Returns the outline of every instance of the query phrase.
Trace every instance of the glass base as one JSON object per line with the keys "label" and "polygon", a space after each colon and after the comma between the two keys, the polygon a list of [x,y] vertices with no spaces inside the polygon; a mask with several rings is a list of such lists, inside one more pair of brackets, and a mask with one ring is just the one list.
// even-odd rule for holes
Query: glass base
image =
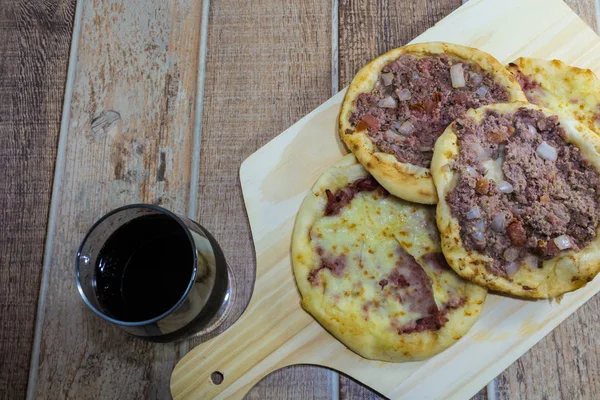
{"label": "glass base", "polygon": [[236,284],[234,276],[229,265],[227,265],[228,285],[223,301],[219,310],[211,320],[207,324],[204,328],[188,336],[188,338],[203,336],[211,333],[221,326],[224,321],[229,315],[232,308],[235,303]]}

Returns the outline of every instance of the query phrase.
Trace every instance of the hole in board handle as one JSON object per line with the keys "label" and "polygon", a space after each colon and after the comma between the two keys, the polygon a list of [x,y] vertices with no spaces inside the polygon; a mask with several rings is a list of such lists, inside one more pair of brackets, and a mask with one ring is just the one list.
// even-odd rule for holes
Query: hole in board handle
{"label": "hole in board handle", "polygon": [[224,376],[222,372],[218,371],[214,371],[211,375],[211,379],[212,383],[216,385],[220,385],[223,381],[224,380]]}

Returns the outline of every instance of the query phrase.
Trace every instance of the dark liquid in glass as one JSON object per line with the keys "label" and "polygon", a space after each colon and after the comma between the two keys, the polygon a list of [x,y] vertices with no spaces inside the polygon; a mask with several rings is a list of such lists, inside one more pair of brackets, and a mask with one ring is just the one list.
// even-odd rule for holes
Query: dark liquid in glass
{"label": "dark liquid in glass", "polygon": [[115,231],[100,250],[95,268],[95,288],[97,297],[106,314],[120,321],[133,322],[145,321],[158,317],[173,308],[184,294],[190,283],[194,268],[194,250],[185,231],[175,220],[164,215],[148,215],[135,218]]}

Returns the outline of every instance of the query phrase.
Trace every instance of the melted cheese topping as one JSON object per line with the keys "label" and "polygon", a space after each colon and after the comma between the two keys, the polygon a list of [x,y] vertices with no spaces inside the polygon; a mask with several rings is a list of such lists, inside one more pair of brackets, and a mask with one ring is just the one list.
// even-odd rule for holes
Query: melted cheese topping
{"label": "melted cheese topping", "polygon": [[[321,253],[324,259],[345,258],[345,266],[341,272],[342,276],[337,276],[328,269],[320,269],[315,284],[321,287],[332,306],[351,311],[354,318],[364,318],[376,327],[387,326],[400,327],[425,316],[420,313],[412,311],[410,305],[401,303],[389,286],[381,287],[380,282],[388,277],[391,272],[402,267],[397,265],[400,258],[398,251],[399,247],[415,258],[431,280],[435,301],[439,308],[450,301],[450,297],[459,298],[464,296],[465,284],[453,271],[436,268],[422,260],[422,256],[440,251],[434,208],[406,203],[392,196],[382,197],[379,191],[358,193],[348,206],[344,207],[339,215],[319,218],[310,230],[311,244],[315,254]],[[402,290],[415,290],[410,287]]]}
{"label": "melted cheese topping", "polygon": [[492,181],[497,185],[498,185],[504,180],[504,176],[502,168],[502,165],[504,161],[504,155],[502,152],[497,159],[488,159],[482,162],[483,165],[486,170],[485,178]]}

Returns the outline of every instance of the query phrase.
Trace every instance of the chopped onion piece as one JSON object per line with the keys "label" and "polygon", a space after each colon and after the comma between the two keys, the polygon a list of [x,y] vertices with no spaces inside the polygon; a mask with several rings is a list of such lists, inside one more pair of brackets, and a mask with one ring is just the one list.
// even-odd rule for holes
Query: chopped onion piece
{"label": "chopped onion piece", "polygon": [[518,262],[513,261],[504,265],[504,269],[508,277],[512,277],[520,268],[520,266]]}
{"label": "chopped onion piece", "polygon": [[484,239],[484,234],[480,231],[475,231],[472,235],[473,239],[477,241],[483,241]]}
{"label": "chopped onion piece", "polygon": [[397,95],[399,100],[402,101],[406,101],[411,99],[412,95],[409,89],[405,88],[401,90],[399,90],[397,91]]}
{"label": "chopped onion piece", "polygon": [[524,265],[528,267],[530,269],[534,270],[538,268],[538,257],[537,257],[533,255],[529,255],[524,258]]}
{"label": "chopped onion piece", "polygon": [[469,175],[474,177],[478,175],[478,173],[476,169],[470,166],[466,166],[465,169],[466,173]]}
{"label": "chopped onion piece", "polygon": [[470,78],[471,82],[475,85],[479,85],[483,80],[483,77],[480,75],[475,73],[471,73]]}
{"label": "chopped onion piece", "polygon": [[393,81],[394,75],[393,73],[383,73],[382,76],[382,78],[384,86],[388,86],[391,85]]}
{"label": "chopped onion piece", "polygon": [[468,211],[465,217],[469,220],[475,219],[480,217],[481,215],[481,213],[479,207],[475,206]]}
{"label": "chopped onion piece", "polygon": [[523,132],[523,137],[524,137],[531,140],[535,139],[535,138],[538,134],[538,132],[535,126],[531,125],[527,125],[524,131]]}
{"label": "chopped onion piece", "polygon": [[486,95],[488,91],[488,87],[484,85],[483,85],[475,91],[475,95],[476,94],[479,96],[484,96]]}
{"label": "chopped onion piece", "polygon": [[569,236],[565,235],[561,235],[557,237],[553,239],[553,240],[557,247],[561,250],[569,249],[569,248],[573,247],[572,241],[571,240]]}
{"label": "chopped onion piece", "polygon": [[482,161],[489,159],[490,156],[488,151],[485,149],[483,147],[480,143],[473,143],[472,147],[477,155],[478,159]]}
{"label": "chopped onion piece", "polygon": [[399,132],[405,135],[409,135],[415,131],[415,127],[414,126],[409,119],[408,121],[404,121],[399,128]]}
{"label": "chopped onion piece", "polygon": [[504,180],[503,179],[500,183],[499,181],[498,187],[499,191],[503,193],[512,193],[514,189],[512,185],[508,182]]}
{"label": "chopped onion piece", "polygon": [[466,85],[466,81],[465,83],[463,64],[462,63],[458,63],[451,66],[450,71],[452,85],[454,88],[458,88],[465,87]]}
{"label": "chopped onion piece", "polygon": [[481,232],[485,231],[486,227],[485,221],[483,220],[477,220],[475,224],[475,228],[476,230]]}
{"label": "chopped onion piece", "polygon": [[390,130],[385,131],[383,135],[387,142],[402,142],[406,140],[406,138],[395,131],[391,129],[388,129]]}
{"label": "chopped onion piece", "polygon": [[493,219],[491,226],[492,230],[496,232],[503,232],[505,229],[505,214],[503,213],[498,213]]}
{"label": "chopped onion piece", "polygon": [[504,250],[503,256],[505,260],[510,262],[514,261],[519,257],[520,251],[518,248],[514,247],[511,246]]}
{"label": "chopped onion piece", "polygon": [[518,215],[523,215],[525,214],[525,210],[523,208],[519,207],[514,207],[513,210],[514,213]]}
{"label": "chopped onion piece", "polygon": [[537,147],[536,151],[539,156],[546,160],[552,161],[556,161],[557,157],[557,153],[556,149],[548,144],[544,141]]}
{"label": "chopped onion piece", "polygon": [[378,102],[378,106],[384,108],[395,108],[397,107],[397,103],[395,99],[393,97],[389,96],[386,97]]}
{"label": "chopped onion piece", "polygon": [[430,147],[424,146],[423,147],[419,147],[419,151],[422,152],[431,152],[434,150]]}

